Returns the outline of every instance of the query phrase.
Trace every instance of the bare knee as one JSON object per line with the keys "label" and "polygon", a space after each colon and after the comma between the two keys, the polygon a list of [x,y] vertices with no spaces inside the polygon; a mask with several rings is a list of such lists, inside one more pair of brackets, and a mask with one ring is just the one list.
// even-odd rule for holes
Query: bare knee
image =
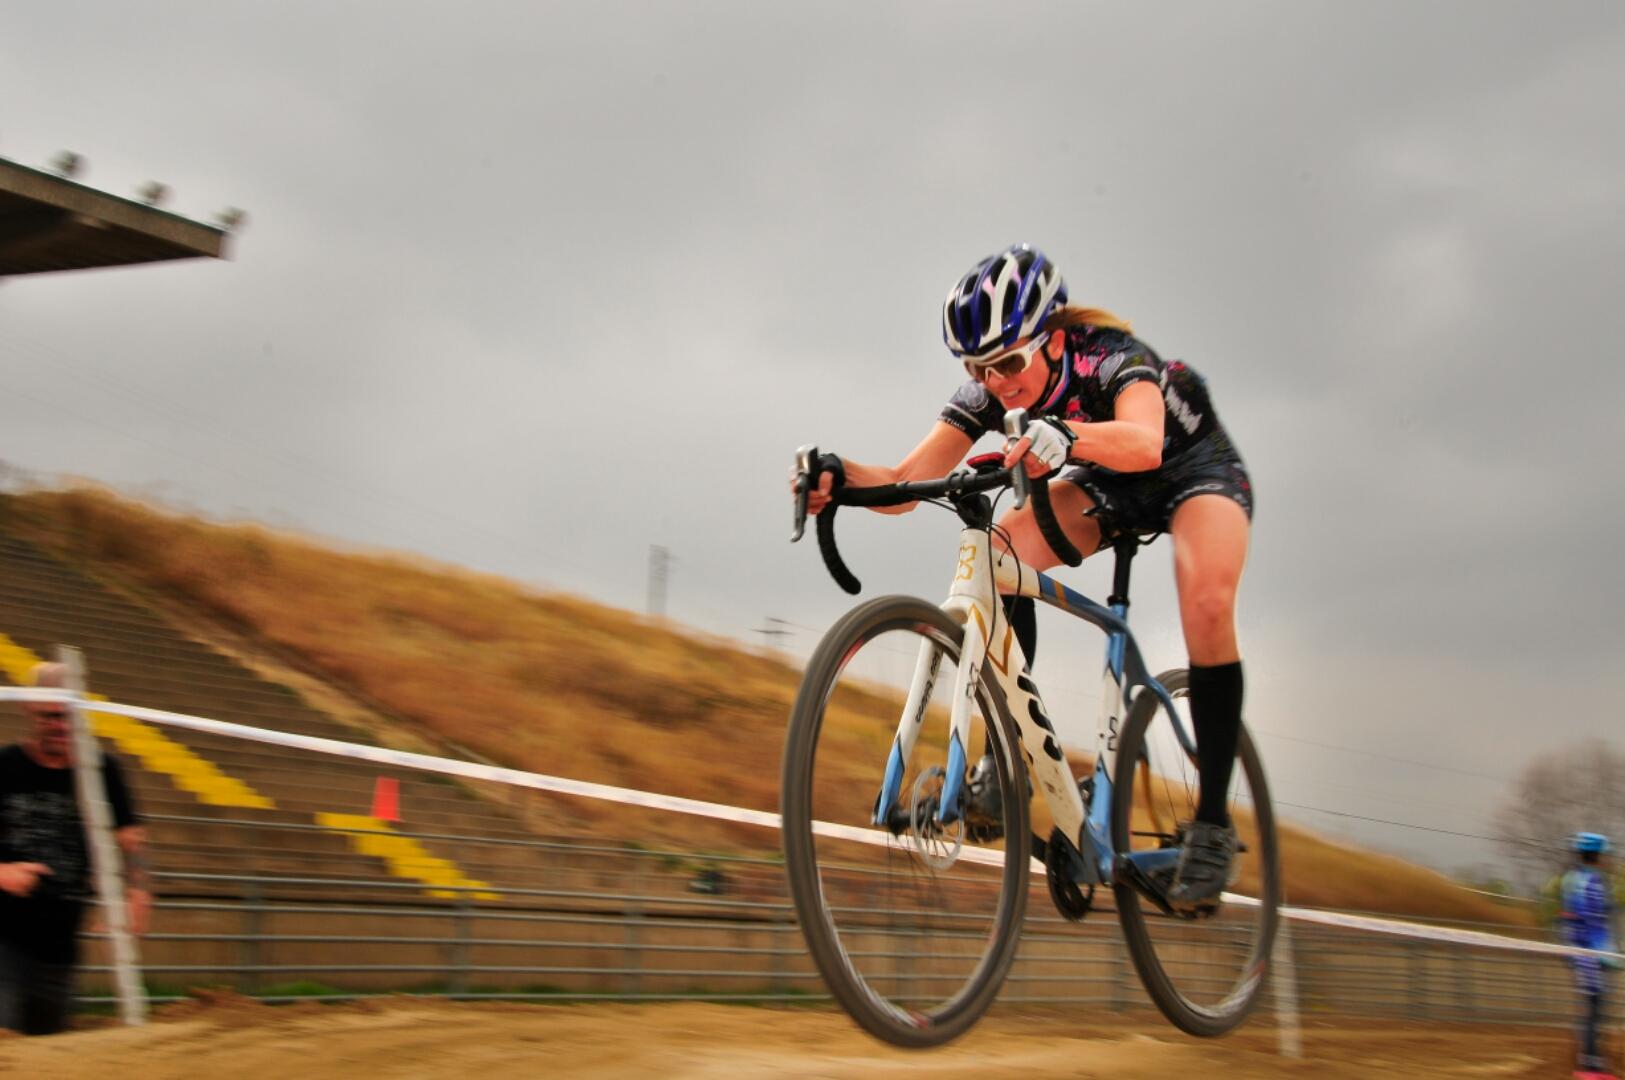
{"label": "bare knee", "polygon": [[[1043,536],[1030,505],[1007,513],[998,521],[998,529],[1009,534],[1010,544],[1006,545],[995,530],[994,544],[997,549],[1012,548],[1024,564],[1045,571],[1061,564]],[[1086,557],[1095,551],[1099,543],[1099,528],[1093,519],[1084,515],[1094,504],[1080,489],[1070,484],[1058,483],[1050,487],[1051,505],[1055,518],[1068,538]]]}
{"label": "bare knee", "polygon": [[1203,665],[1225,663],[1238,659],[1235,626],[1236,589],[1234,583],[1220,581],[1201,584],[1188,589],[1180,601],[1182,621],[1192,662]]}
{"label": "bare knee", "polygon": [[1029,509],[1008,512],[1000,519],[993,535],[993,545],[996,550],[1013,550],[1018,559],[1024,564],[1041,570],[1053,567],[1057,562],[1039,531],[1037,523]]}

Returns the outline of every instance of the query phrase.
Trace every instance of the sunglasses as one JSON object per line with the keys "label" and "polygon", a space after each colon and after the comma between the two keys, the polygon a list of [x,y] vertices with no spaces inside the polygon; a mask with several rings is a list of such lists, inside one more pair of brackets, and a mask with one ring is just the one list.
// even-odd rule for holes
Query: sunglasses
{"label": "sunglasses", "polygon": [[965,360],[964,365],[970,377],[979,382],[985,381],[988,374],[996,374],[1005,379],[1016,377],[1027,370],[1046,344],[1050,335],[1045,333],[1036,336],[1025,345],[986,360]]}

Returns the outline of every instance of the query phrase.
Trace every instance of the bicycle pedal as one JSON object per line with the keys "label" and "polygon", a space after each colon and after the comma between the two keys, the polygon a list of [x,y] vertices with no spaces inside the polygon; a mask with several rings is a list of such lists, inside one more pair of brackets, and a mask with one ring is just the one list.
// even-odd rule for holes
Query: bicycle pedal
{"label": "bicycle pedal", "polygon": [[1208,919],[1217,915],[1222,905],[1215,902],[1199,905],[1188,912],[1183,912],[1184,917],[1192,921],[1199,921]]}

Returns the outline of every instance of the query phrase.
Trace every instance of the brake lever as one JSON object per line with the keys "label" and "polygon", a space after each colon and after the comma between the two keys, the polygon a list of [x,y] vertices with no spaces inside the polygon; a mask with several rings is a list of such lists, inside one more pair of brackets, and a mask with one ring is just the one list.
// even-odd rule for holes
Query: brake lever
{"label": "brake lever", "polygon": [[798,542],[804,534],[813,469],[818,456],[816,446],[809,443],[797,449],[795,460],[796,477],[795,486],[795,503],[791,543]]}
{"label": "brake lever", "polygon": [[[1038,479],[1036,485],[1027,475],[1024,462],[1017,462],[1013,472],[1017,508],[1030,501],[1033,507],[1033,515],[1046,542],[1057,557],[1065,564],[1075,566],[1082,562],[1083,554],[1079,552],[1056,519],[1050,501],[1048,484],[1053,472]],[[1019,438],[1028,428],[1026,409],[1013,409],[1005,414],[1005,430],[1008,437]]]}
{"label": "brake lever", "polygon": [[[1018,460],[1011,470],[1013,479],[1014,497],[1014,508],[1021,509],[1028,500],[1030,493],[1030,480],[1026,472],[1024,461]],[[1006,412],[1004,418],[1004,431],[1008,440],[1020,440],[1028,425],[1027,409],[1017,408]]]}

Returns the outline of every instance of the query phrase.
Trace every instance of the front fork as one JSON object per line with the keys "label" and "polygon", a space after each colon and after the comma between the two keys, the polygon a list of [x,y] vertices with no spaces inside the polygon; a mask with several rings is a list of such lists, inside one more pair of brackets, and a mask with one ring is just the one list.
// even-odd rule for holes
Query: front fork
{"label": "front fork", "polygon": [[[974,704],[978,677],[986,651],[985,639],[973,624],[967,624],[961,659],[955,675],[947,750],[946,772],[937,810],[937,821],[945,826],[960,819],[961,798],[966,772],[971,710]],[[876,801],[873,817],[873,824],[888,825],[900,794],[905,764],[919,735],[940,668],[943,650],[928,638],[921,644],[909,693],[887,762],[881,791]]]}
{"label": "front fork", "polygon": [[[888,758],[881,790],[874,805],[873,824],[886,826],[899,796],[906,761],[918,736],[937,677],[943,652],[931,639],[922,640],[908,696]],[[961,735],[959,759],[962,774],[964,761],[963,740]],[[954,756],[950,747],[950,763]]]}

